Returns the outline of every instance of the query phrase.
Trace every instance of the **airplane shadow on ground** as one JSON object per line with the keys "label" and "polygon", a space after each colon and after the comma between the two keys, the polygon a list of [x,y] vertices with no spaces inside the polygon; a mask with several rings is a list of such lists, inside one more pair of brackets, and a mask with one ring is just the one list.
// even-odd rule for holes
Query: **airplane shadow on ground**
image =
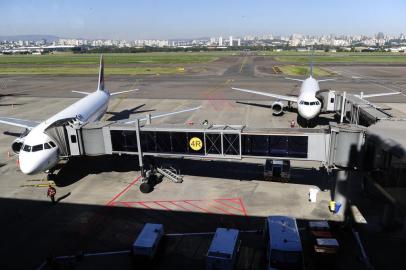
{"label": "airplane shadow on ground", "polygon": [[106,114],[108,114],[112,115],[111,117],[106,120],[111,121],[116,121],[125,119],[129,119],[129,117],[133,114],[138,114],[155,111],[155,109],[143,110],[138,111],[138,110],[146,105],[147,104],[142,104],[140,105],[130,109],[126,109],[119,112],[106,112]]}
{"label": "airplane shadow on ground", "polygon": [[21,133],[17,132],[4,131],[3,134],[4,135],[15,137],[20,137],[21,135]]}
{"label": "airplane shadow on ground", "polygon": [[[181,175],[188,175],[202,177],[228,179],[238,181],[248,181],[257,180],[262,181],[264,178],[264,164],[242,162],[220,161],[207,161],[186,159],[174,158],[154,158],[153,162],[155,166],[168,168],[172,167],[179,171]],[[111,155],[107,156],[73,158],[61,167],[54,180],[57,186],[61,187],[70,185],[84,178],[88,175],[106,172],[130,172],[139,173],[138,157],[130,155]],[[297,184],[315,185],[323,190],[330,187],[330,176],[323,170],[319,170],[316,168],[305,168],[293,167],[291,170],[291,179],[275,180]],[[145,158],[144,162],[148,162],[149,158]],[[144,168],[149,168],[146,163]]]}
{"label": "airplane shadow on ground", "polygon": [[0,104],[0,106],[4,107],[7,106],[16,106],[25,105],[25,103],[2,103],[4,104]]}

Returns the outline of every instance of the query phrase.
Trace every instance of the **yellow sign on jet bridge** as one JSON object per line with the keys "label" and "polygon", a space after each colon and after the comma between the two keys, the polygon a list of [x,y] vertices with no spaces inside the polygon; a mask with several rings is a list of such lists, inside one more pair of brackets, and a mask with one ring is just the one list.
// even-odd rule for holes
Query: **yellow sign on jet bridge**
{"label": "yellow sign on jet bridge", "polygon": [[197,137],[194,137],[190,139],[189,144],[191,148],[192,149],[196,151],[198,151],[202,149],[203,145],[203,143],[201,139]]}

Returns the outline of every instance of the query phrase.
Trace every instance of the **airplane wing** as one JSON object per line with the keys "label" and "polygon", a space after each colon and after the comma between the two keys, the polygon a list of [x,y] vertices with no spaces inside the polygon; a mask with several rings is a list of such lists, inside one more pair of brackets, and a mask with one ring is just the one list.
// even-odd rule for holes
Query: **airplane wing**
{"label": "airplane wing", "polygon": [[266,96],[278,99],[278,100],[282,100],[294,102],[298,103],[298,98],[293,96],[288,96],[275,94],[263,92],[246,89],[237,88],[233,88],[231,89],[236,90],[238,91],[250,93]]}
{"label": "airplane wing", "polygon": [[336,81],[336,78],[327,78],[329,79],[324,79],[316,80],[319,82],[334,81]]}
{"label": "airplane wing", "polygon": [[[151,119],[152,119],[169,116],[181,113],[188,112],[189,112],[200,109],[203,106],[197,106],[199,107],[189,108],[173,112],[167,113],[158,114],[154,115],[151,115]],[[138,121],[147,121],[148,119],[148,117],[139,117],[134,120],[126,121],[125,120],[124,124],[131,124],[137,121],[135,120],[138,119],[140,120]]]}
{"label": "airplane wing", "polygon": [[121,91],[118,92],[110,93],[110,96],[112,96],[120,94],[130,92],[137,91],[140,89],[133,89],[129,90]]}
{"label": "airplane wing", "polygon": [[24,128],[31,129],[38,125],[40,122],[28,120],[14,118],[6,117],[0,117],[0,123],[6,124],[10,125]]}
{"label": "airplane wing", "polygon": [[385,96],[394,95],[401,94],[401,92],[391,92],[387,93],[381,93],[373,94],[365,95],[365,94],[361,96],[362,95],[355,95],[356,97],[361,98],[365,98],[376,97]]}
{"label": "airplane wing", "polygon": [[75,93],[84,94],[82,95],[87,95],[92,94],[90,92],[78,91],[73,90],[72,92]]}
{"label": "airplane wing", "polygon": [[286,80],[289,80],[303,82],[304,80],[303,79],[299,79],[295,78],[285,77]]}
{"label": "airplane wing", "polygon": [[[129,90],[121,91],[118,92],[110,93],[110,96],[112,96],[120,94],[130,92],[137,91],[140,89],[133,89]],[[74,90],[71,92],[75,93],[84,94],[82,95],[87,95],[91,94],[91,92],[79,91]]]}

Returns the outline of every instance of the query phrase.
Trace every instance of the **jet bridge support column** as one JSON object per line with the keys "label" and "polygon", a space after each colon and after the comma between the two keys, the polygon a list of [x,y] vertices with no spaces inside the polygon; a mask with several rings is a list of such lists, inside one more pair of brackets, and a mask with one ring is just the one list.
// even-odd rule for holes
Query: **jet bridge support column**
{"label": "jet bridge support column", "polygon": [[139,164],[141,173],[141,175],[144,179],[145,177],[145,175],[143,163],[143,156],[140,139],[140,128],[139,119],[136,119],[135,123],[136,127],[136,137],[138,153]]}

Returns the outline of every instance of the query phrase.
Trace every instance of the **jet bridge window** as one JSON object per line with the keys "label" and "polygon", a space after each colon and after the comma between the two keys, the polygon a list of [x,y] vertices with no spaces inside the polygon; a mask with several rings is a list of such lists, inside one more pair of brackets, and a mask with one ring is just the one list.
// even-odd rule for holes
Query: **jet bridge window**
{"label": "jet bridge window", "polygon": [[38,144],[40,145],[36,145],[32,147],[32,152],[35,152],[43,150],[43,144]]}
{"label": "jet bridge window", "polygon": [[293,136],[271,135],[251,135],[247,134],[242,136],[242,149],[243,155],[254,156],[282,157],[286,157],[307,158],[308,146],[308,136]]}

